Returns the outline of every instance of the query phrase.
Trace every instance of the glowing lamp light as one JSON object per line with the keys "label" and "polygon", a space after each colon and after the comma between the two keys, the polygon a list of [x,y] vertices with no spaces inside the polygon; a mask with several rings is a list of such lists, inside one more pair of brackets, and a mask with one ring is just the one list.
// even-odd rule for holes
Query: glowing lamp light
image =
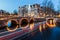
{"label": "glowing lamp light", "polygon": [[44,23],[43,25],[43,29],[47,28],[46,27]]}
{"label": "glowing lamp light", "polygon": [[32,24],[30,24],[30,30],[33,30],[34,28],[34,23]]}
{"label": "glowing lamp light", "polygon": [[[7,25],[7,28],[6,29],[10,32],[12,32],[18,29],[18,24],[14,29],[10,29],[11,25],[12,25],[11,20],[9,20],[6,25]],[[15,19],[14,21],[17,23],[18,23]]]}
{"label": "glowing lamp light", "polygon": [[42,26],[40,24],[39,29],[39,31],[42,32]]}
{"label": "glowing lamp light", "polygon": [[[47,21],[46,24],[50,27],[55,27],[56,26],[55,21],[56,20],[50,20],[50,25]],[[53,23],[53,24],[52,25],[52,23]]]}
{"label": "glowing lamp light", "polygon": [[60,17],[60,14],[57,16]]}

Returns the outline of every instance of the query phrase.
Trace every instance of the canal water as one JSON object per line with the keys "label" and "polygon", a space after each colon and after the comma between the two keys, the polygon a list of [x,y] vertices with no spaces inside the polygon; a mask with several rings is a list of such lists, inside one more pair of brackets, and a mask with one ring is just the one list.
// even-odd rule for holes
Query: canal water
{"label": "canal water", "polygon": [[27,40],[60,40],[60,27],[56,26],[55,28],[49,28],[41,32],[39,30],[36,35],[35,35],[29,39]]}

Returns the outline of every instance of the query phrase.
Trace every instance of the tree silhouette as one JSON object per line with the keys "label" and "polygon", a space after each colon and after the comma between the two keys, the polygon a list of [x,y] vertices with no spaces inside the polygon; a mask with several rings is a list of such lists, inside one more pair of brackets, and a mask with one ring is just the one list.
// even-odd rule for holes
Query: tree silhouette
{"label": "tree silhouette", "polygon": [[18,15],[18,14],[17,10],[14,10],[13,13],[14,15]]}
{"label": "tree silhouette", "polygon": [[54,6],[51,0],[48,1],[46,6],[49,8],[54,9]]}
{"label": "tree silhouette", "polygon": [[46,7],[48,0],[43,0],[42,4],[45,8]]}
{"label": "tree silhouette", "polygon": [[58,5],[58,11],[60,14],[60,0],[59,0]]}
{"label": "tree silhouette", "polygon": [[44,11],[46,11],[46,14],[50,14],[48,15],[53,14],[55,13],[54,8],[54,4],[53,6],[52,0],[44,0],[43,3]]}

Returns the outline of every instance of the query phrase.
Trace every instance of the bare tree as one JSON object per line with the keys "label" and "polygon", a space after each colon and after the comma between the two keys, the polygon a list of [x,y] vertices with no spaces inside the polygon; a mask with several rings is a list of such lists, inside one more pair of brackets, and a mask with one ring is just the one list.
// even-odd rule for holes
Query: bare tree
{"label": "bare tree", "polygon": [[55,11],[54,10],[54,6],[52,2],[52,0],[44,0],[43,3],[44,10],[47,12],[45,13],[50,15],[51,13],[53,15]]}
{"label": "bare tree", "polygon": [[58,11],[60,14],[60,0],[59,0],[58,5]]}
{"label": "bare tree", "polygon": [[18,14],[17,10],[14,10],[13,13],[14,15],[18,15]]}
{"label": "bare tree", "polygon": [[48,1],[49,0],[43,0],[42,5],[43,3],[43,5],[45,8]]}

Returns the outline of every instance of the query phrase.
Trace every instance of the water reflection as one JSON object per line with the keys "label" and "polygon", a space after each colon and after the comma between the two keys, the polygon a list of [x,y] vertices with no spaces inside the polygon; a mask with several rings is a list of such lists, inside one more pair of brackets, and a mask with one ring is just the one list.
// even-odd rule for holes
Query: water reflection
{"label": "water reflection", "polygon": [[30,24],[30,30],[33,30],[34,28],[34,23],[32,24]]}
{"label": "water reflection", "polygon": [[[36,40],[34,39],[43,40],[60,40],[60,28],[57,26],[53,28],[51,28],[47,27],[46,30],[43,31],[43,28],[46,28],[40,25],[39,28],[39,30],[37,34],[32,38],[29,40]],[[44,25],[45,25],[45,24],[44,23]]]}
{"label": "water reflection", "polygon": [[50,38],[50,40],[60,40],[60,28],[58,27],[54,27],[56,28],[53,28],[51,32],[52,32]]}
{"label": "water reflection", "polygon": [[42,32],[42,25],[39,25],[39,31]]}
{"label": "water reflection", "polygon": [[46,29],[46,24],[43,24],[43,29]]}
{"label": "water reflection", "polygon": [[54,19],[49,19],[46,21],[46,25],[49,27],[51,27],[51,28],[56,26],[55,22],[56,24],[56,20]]}

